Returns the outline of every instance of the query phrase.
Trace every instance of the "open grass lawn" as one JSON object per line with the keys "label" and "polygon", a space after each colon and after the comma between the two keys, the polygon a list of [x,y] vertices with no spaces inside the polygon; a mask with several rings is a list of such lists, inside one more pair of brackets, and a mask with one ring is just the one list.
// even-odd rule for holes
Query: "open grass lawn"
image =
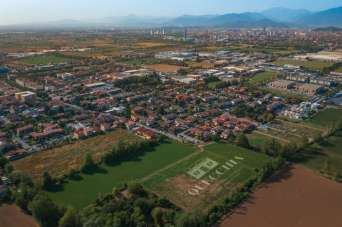
{"label": "open grass lawn", "polygon": [[[250,144],[253,148],[262,149],[262,147],[273,140],[273,138],[253,132],[252,134],[248,134],[247,137],[248,139]],[[278,140],[277,140],[277,142],[282,142]]]}
{"label": "open grass lawn", "polygon": [[209,82],[208,84],[208,88],[211,89],[216,89],[217,87],[217,85],[222,84],[222,81],[212,81],[214,82]]}
{"label": "open grass lawn", "polygon": [[75,60],[75,58],[58,54],[48,54],[44,55],[41,55],[24,58],[19,60],[20,63],[31,65],[40,65],[53,64],[57,64],[66,62],[70,61]]}
{"label": "open grass lawn", "polygon": [[325,61],[317,61],[319,60],[311,61],[310,61],[292,60],[279,60],[272,63],[279,66],[283,66],[287,64],[299,66],[312,70],[322,70],[327,67],[332,66],[333,63]]}
{"label": "open grass lawn", "polygon": [[263,84],[271,81],[277,77],[278,75],[278,73],[274,72],[267,71],[259,73],[258,73],[251,78],[250,78],[248,82],[252,84]]}
{"label": "open grass lawn", "polygon": [[248,53],[255,52],[259,52],[276,55],[277,56],[287,56],[293,54],[299,53],[299,51],[292,47],[285,48],[268,46],[258,46],[246,44],[237,44],[239,45],[234,45],[227,48],[229,50],[243,52],[250,52]]}
{"label": "open grass lawn", "polygon": [[320,112],[315,115],[310,119],[306,122],[316,125],[326,127],[330,127],[334,124],[340,120],[342,120],[342,109],[339,109],[329,108]]}
{"label": "open grass lawn", "polygon": [[48,193],[52,199],[59,203],[72,206],[76,208],[82,208],[95,201],[99,193],[110,193],[114,187],[117,187],[127,183],[139,181],[141,178],[145,177],[166,166],[193,153],[196,149],[192,146],[171,141],[168,143],[163,143],[144,155],[133,160],[129,161],[113,166],[102,165],[96,172],[90,175],[81,174],[79,180],[70,180],[54,191]]}
{"label": "open grass lawn", "polygon": [[307,149],[303,163],[303,165],[323,174],[333,178],[338,174],[342,175],[342,133],[340,132],[333,136],[327,139],[327,141],[319,145],[316,144]]}
{"label": "open grass lawn", "polygon": [[127,141],[140,140],[140,138],[129,134],[124,130],[119,129],[114,131],[84,140],[81,140],[71,144],[44,151],[38,152],[26,158],[13,162],[14,167],[19,170],[27,172],[36,180],[41,179],[43,172],[48,171],[53,177],[62,176],[67,173],[72,169],[78,170],[82,164],[83,161],[86,154],[89,153],[98,161],[103,154],[113,148],[119,140]]}
{"label": "open grass lawn", "polygon": [[144,182],[144,186],[160,196],[164,196],[177,205],[187,211],[204,211],[208,209],[221,199],[228,196],[243,185],[252,177],[256,175],[256,170],[261,168],[271,159],[265,155],[248,150],[229,144],[215,144],[205,147],[204,151],[187,159],[173,166],[158,173]]}
{"label": "open grass lawn", "polygon": [[335,70],[335,72],[342,73],[342,67],[339,67],[339,68]]}

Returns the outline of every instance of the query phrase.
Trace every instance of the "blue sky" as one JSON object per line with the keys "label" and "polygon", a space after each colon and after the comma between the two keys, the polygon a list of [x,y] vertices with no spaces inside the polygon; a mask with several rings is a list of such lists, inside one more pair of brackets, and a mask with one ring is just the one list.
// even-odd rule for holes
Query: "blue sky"
{"label": "blue sky", "polygon": [[342,6],[342,0],[0,0],[0,24],[8,24],[38,22],[51,21],[65,19],[87,19],[100,18],[112,16],[122,16],[131,14],[149,16],[175,16],[187,14],[197,15],[202,14],[220,14],[233,12],[258,11],[273,7],[303,8],[315,11],[338,6]]}

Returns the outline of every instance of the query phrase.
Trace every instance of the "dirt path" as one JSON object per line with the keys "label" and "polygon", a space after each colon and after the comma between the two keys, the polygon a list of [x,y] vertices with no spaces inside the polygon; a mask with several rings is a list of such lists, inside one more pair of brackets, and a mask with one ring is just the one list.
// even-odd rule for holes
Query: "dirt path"
{"label": "dirt path", "polygon": [[2,205],[0,208],[0,227],[39,227],[39,226],[32,217],[23,213],[17,206],[13,205]]}
{"label": "dirt path", "polygon": [[326,179],[320,176],[316,175],[311,171],[303,167],[296,166],[290,168],[272,179],[254,193],[249,200],[236,209],[234,213],[223,221],[220,227],[314,227],[342,227],[342,218],[341,214],[342,208],[342,184],[337,183]]}
{"label": "dirt path", "polygon": [[290,141],[279,137],[264,133],[257,130],[254,131],[254,132],[261,135],[272,138],[278,140],[282,141],[286,143],[290,143]]}
{"label": "dirt path", "polygon": [[303,124],[299,124],[289,121],[285,121],[281,119],[277,119],[280,121],[285,123],[286,125],[286,123],[291,124],[297,127],[301,127],[311,129],[317,131],[324,132],[325,130],[326,129],[311,126],[309,125]]}

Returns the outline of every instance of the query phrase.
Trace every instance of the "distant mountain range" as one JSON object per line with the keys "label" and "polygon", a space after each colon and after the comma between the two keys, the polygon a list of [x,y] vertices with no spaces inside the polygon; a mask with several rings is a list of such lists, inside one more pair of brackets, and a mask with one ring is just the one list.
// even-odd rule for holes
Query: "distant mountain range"
{"label": "distant mountain range", "polygon": [[312,12],[307,10],[301,9],[296,10],[284,8],[274,8],[260,12],[251,12],[236,14],[236,13],[220,15],[190,16],[184,16],[176,18],[168,22],[168,25],[175,26],[195,26],[218,27],[234,27],[232,28],[241,27],[241,28],[248,27],[319,27],[328,27],[326,26],[342,27],[342,7],[335,8],[317,12]]}
{"label": "distant mountain range", "polygon": [[172,20],[167,23],[168,26],[180,26],[187,27],[191,26],[218,27],[230,27],[235,28],[239,27],[243,28],[248,27],[282,27],[287,26],[280,22],[274,21],[270,19],[259,13],[252,13],[248,12],[246,13],[236,14],[236,13],[220,15],[195,16],[184,16],[176,18]]}
{"label": "distant mountain range", "polygon": [[282,22],[290,23],[294,23],[300,19],[306,16],[308,16],[314,14],[310,11],[303,9],[291,9],[279,7],[275,8],[272,8],[261,12],[261,14],[270,19],[275,21]]}
{"label": "distant mountain range", "polygon": [[314,13],[309,15],[304,16],[295,22],[302,25],[315,27],[332,26],[338,26],[338,27],[342,26],[342,7],[338,7],[340,8],[334,8]]}
{"label": "distant mountain range", "polygon": [[186,15],[174,18],[162,17],[146,17],[133,15],[122,17],[112,17],[100,19],[84,21],[72,20],[66,20],[37,24],[31,24],[12,26],[2,26],[1,28],[17,27],[18,28],[30,27],[41,28],[85,28],[125,27],[208,27],[244,28],[271,27],[309,27],[313,28],[324,27],[342,27],[342,7],[339,7],[317,12],[311,12],[307,10],[301,9],[275,8],[270,9],[260,12],[230,13],[222,15],[199,15],[201,16]]}

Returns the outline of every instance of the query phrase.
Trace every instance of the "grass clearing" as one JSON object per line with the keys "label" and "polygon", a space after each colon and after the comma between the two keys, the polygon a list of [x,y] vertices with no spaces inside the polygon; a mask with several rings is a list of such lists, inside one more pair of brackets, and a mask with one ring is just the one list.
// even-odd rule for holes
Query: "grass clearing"
{"label": "grass clearing", "polygon": [[250,144],[254,147],[260,149],[266,144],[274,139],[278,142],[282,144],[287,144],[292,142],[296,142],[304,140],[304,135],[309,141],[313,141],[318,135],[323,133],[324,131],[322,128],[311,125],[301,121],[295,122],[279,119],[277,119],[267,124],[267,127],[261,129],[261,128],[248,135],[247,134]]}
{"label": "grass clearing", "polygon": [[59,54],[48,54],[44,55],[40,55],[24,58],[19,60],[19,62],[24,64],[31,65],[39,65],[56,64],[68,62],[74,60],[75,60],[75,58],[70,56],[66,56]]}
{"label": "grass clearing", "polygon": [[306,122],[323,127],[329,127],[335,124],[340,120],[342,120],[342,109],[328,108],[324,110],[319,112]]}
{"label": "grass clearing", "polygon": [[316,144],[313,145],[304,152],[304,160],[302,164],[307,167],[330,177],[335,178],[338,173],[342,176],[342,149],[341,151],[342,143],[342,134],[341,132],[329,138],[324,142],[320,145]]}
{"label": "grass clearing", "polygon": [[14,167],[19,170],[27,172],[36,180],[40,180],[44,172],[47,171],[54,177],[62,176],[68,173],[72,169],[79,169],[82,164],[84,157],[87,153],[90,153],[96,161],[99,161],[102,155],[106,152],[110,150],[116,145],[118,141],[128,141],[141,140],[137,137],[129,134],[124,130],[119,129],[114,131],[84,140],[78,141],[72,144],[66,145],[52,149],[38,152],[28,157],[13,162]]}
{"label": "grass clearing", "polygon": [[209,209],[217,201],[230,195],[241,187],[252,177],[256,175],[256,170],[261,168],[271,159],[265,155],[248,150],[229,144],[214,144],[206,146],[204,151],[165,170],[144,181],[144,186],[160,196],[164,196],[186,211],[191,211],[196,210],[201,211]]}
{"label": "grass clearing", "polygon": [[258,73],[251,78],[250,78],[248,82],[251,84],[264,84],[271,81],[276,78],[279,74],[275,72],[267,71],[259,73]]}
{"label": "grass clearing", "polygon": [[208,86],[209,89],[216,89],[218,85],[222,84],[224,82],[220,81],[212,81],[214,82],[209,82],[207,86]]}
{"label": "grass clearing", "polygon": [[320,61],[316,60],[312,61],[291,60],[278,60],[272,63],[276,64],[274,65],[282,66],[286,65],[286,64],[298,66],[301,66],[308,69],[313,70],[320,70],[320,71],[327,67],[329,67],[333,65],[333,63],[325,61]]}
{"label": "grass clearing", "polygon": [[[257,133],[254,131],[253,133],[249,134],[247,134],[247,137],[251,146],[254,148],[261,149],[268,143],[269,143],[274,139],[268,136]],[[282,141],[276,140],[279,142],[281,142]]]}
{"label": "grass clearing", "polygon": [[191,154],[196,150],[193,146],[185,144],[180,144],[174,141],[161,144],[153,149],[152,151],[148,152],[134,160],[123,162],[121,164],[112,166],[102,165],[99,168],[94,174],[80,174],[80,179],[76,180],[69,180],[59,188],[52,192],[49,192],[50,197],[57,202],[61,204],[68,205],[78,208],[82,208],[95,201],[97,197],[100,193],[107,193],[112,191],[114,187],[122,186],[125,183],[136,182],[160,169],[177,161]]}

